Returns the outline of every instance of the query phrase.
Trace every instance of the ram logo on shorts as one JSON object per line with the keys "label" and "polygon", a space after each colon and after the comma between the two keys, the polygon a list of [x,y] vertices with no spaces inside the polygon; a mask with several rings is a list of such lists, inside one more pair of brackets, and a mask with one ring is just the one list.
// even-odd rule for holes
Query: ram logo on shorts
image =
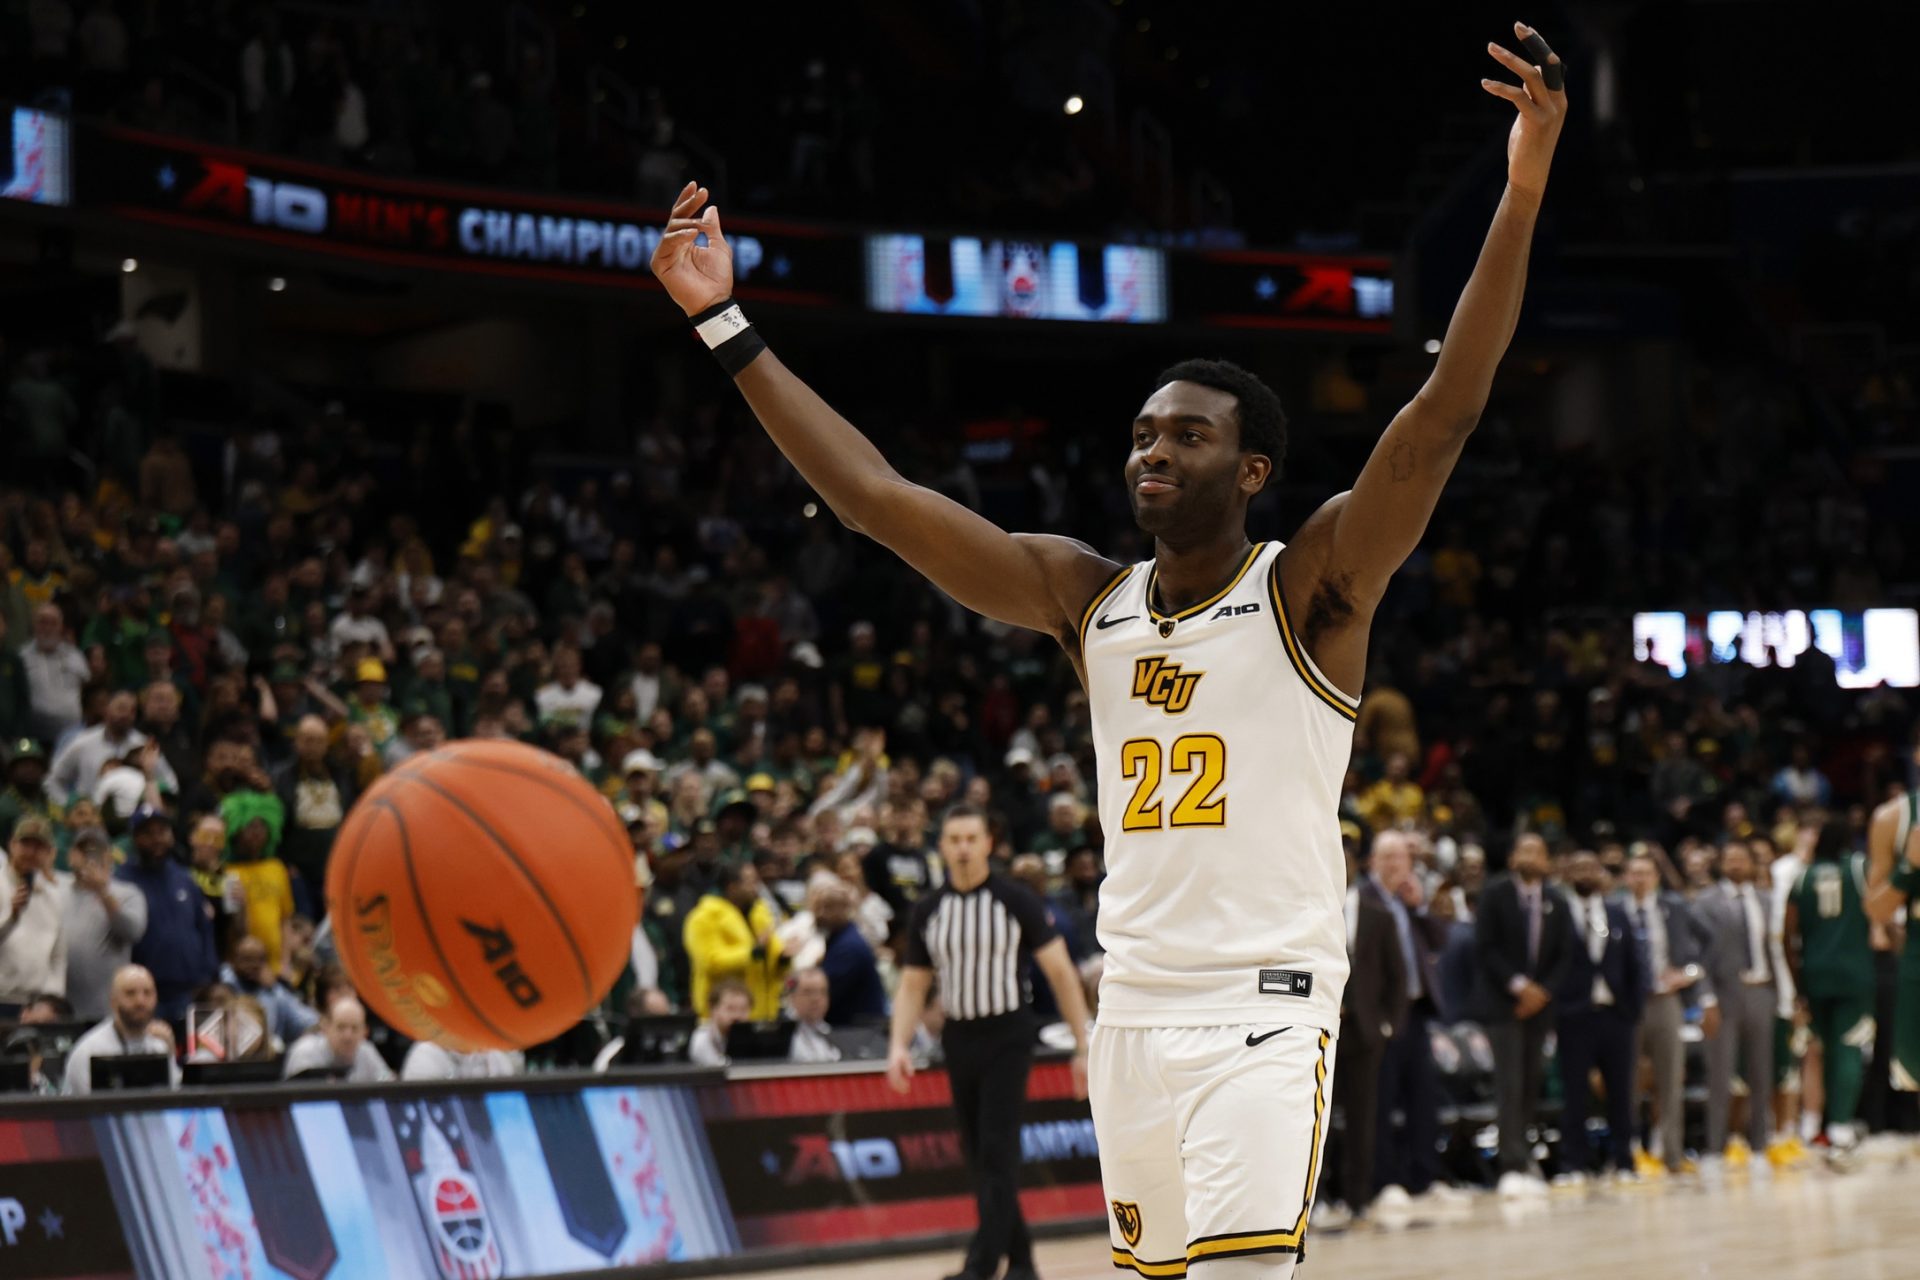
{"label": "ram logo on shorts", "polygon": [[1111,1202],[1113,1213],[1123,1239],[1129,1248],[1137,1246],[1141,1237],[1142,1227],[1142,1217],[1137,1203],[1116,1201]]}

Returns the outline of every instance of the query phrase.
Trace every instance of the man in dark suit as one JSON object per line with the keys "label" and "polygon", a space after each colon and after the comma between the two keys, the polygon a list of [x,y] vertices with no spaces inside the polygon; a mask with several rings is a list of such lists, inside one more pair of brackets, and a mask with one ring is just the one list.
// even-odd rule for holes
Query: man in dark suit
{"label": "man in dark suit", "polygon": [[[1422,886],[1413,869],[1412,836],[1390,829],[1375,837],[1365,879],[1357,886],[1361,897],[1387,912],[1394,927],[1394,944],[1400,956],[1404,985],[1401,1016],[1396,1019],[1379,1068],[1377,1166],[1382,1210],[1405,1207],[1411,1197],[1423,1194],[1444,1176],[1438,1161],[1440,1089],[1432,1052],[1430,1026],[1439,1014],[1439,983],[1435,958],[1444,941],[1444,922],[1429,916]],[[1403,1127],[1393,1124],[1396,1111],[1404,1118]]]}
{"label": "man in dark suit", "polygon": [[[1659,864],[1650,852],[1636,852],[1626,866],[1626,893],[1621,900],[1648,976],[1648,993],[1637,1036],[1639,1053],[1650,1059],[1656,1116],[1649,1151],[1657,1147],[1659,1160],[1670,1173],[1685,1170],[1683,1089],[1685,1053],[1681,1033],[1689,1009],[1701,1008],[1703,1029],[1710,1039],[1717,1033],[1720,1013],[1706,963],[1714,935],[1681,894],[1661,890]],[[1635,1097],[1636,1117],[1645,1098]]]}
{"label": "man in dark suit", "polygon": [[1544,1187],[1533,1174],[1527,1123],[1540,1097],[1545,1036],[1552,1025],[1552,992],[1558,988],[1570,959],[1571,940],[1564,900],[1545,884],[1550,858],[1544,839],[1532,832],[1518,837],[1509,856],[1509,875],[1486,887],[1475,922],[1479,976],[1473,1015],[1486,1026],[1494,1053],[1498,1106],[1500,1190],[1503,1197],[1544,1193]]}
{"label": "man in dark suit", "polygon": [[1335,1101],[1345,1116],[1341,1168],[1342,1197],[1352,1215],[1363,1215],[1373,1198],[1376,1154],[1376,1100],[1382,1060],[1393,1035],[1405,1017],[1407,981],[1392,916],[1376,895],[1366,892],[1366,876],[1357,876],[1347,896],[1347,933],[1351,970],[1342,1000],[1339,1067],[1334,1080]]}
{"label": "man in dark suit", "polygon": [[1605,901],[1606,874],[1594,852],[1581,849],[1570,858],[1566,872],[1572,889],[1573,947],[1556,994],[1559,1059],[1563,1089],[1562,1141],[1566,1174],[1582,1179],[1590,1170],[1591,1153],[1586,1131],[1591,1070],[1598,1066],[1606,1094],[1609,1133],[1607,1153],[1620,1179],[1635,1179],[1631,1147],[1635,1035],[1648,979],[1623,906]]}

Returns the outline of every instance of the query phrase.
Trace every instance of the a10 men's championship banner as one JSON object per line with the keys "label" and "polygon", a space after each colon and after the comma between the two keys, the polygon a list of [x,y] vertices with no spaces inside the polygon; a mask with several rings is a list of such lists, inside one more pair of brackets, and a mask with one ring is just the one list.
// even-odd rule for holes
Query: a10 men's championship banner
{"label": "a10 men's championship banner", "polygon": [[[910,1096],[893,1095],[876,1072],[673,1084],[543,1083],[542,1088],[333,1090],[323,1097],[276,1103],[273,1093],[113,1097],[35,1108],[33,1118],[13,1119],[0,1107],[0,1276],[12,1280],[496,1280],[689,1263],[966,1230],[974,1223],[973,1201],[942,1071],[921,1073]],[[1085,1104],[1072,1101],[1067,1067],[1055,1062],[1035,1068],[1024,1125],[1022,1199],[1032,1222],[1098,1221],[1103,1213],[1091,1121]]]}
{"label": "a10 men's championship banner", "polygon": [[[655,288],[648,265],[667,213],[634,205],[382,176],[100,124],[83,124],[75,130],[77,205],[152,225],[221,235],[268,245],[391,266],[458,271],[563,283],[632,288]],[[727,222],[735,257],[736,295],[796,305],[858,305],[862,267],[858,239],[831,235],[824,228],[748,217]]]}
{"label": "a10 men's championship banner", "polygon": [[[618,289],[653,289],[649,263],[667,214],[637,204],[473,186],[364,172],[109,125],[26,113],[17,120],[15,152],[36,161],[33,197],[73,206],[143,225],[379,266]],[[745,215],[727,218],[739,298],[787,305],[987,320],[1199,325],[1385,335],[1393,330],[1393,261],[1380,255],[1162,249],[1148,246],[1003,235],[942,235],[884,232]],[[72,134],[71,178],[62,140]]]}

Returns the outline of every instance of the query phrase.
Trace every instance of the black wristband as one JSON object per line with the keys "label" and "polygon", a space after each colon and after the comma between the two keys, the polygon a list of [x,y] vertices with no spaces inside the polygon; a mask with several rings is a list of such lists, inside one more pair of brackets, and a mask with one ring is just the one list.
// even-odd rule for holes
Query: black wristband
{"label": "black wristband", "polygon": [[768,346],[744,315],[735,301],[730,297],[689,318],[696,332],[713,353],[728,376],[736,376]]}

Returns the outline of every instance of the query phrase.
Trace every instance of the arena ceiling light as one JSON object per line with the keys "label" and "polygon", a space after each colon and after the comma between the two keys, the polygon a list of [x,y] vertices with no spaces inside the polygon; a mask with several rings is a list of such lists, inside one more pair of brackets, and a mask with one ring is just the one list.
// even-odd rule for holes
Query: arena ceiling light
{"label": "arena ceiling light", "polygon": [[138,270],[139,264],[137,259],[130,257],[123,259],[120,265],[120,269],[124,273],[130,274]]}
{"label": "arena ceiling light", "polygon": [[1077,115],[1084,109],[1084,101],[1080,95],[1072,95],[1067,98],[1064,105],[1064,110],[1067,115]]}
{"label": "arena ceiling light", "polygon": [[1429,338],[1424,345],[1424,350],[1429,354],[1438,354],[1442,347],[1441,339],[1435,338]]}
{"label": "arena ceiling light", "polygon": [[277,293],[285,291],[287,287],[287,281],[284,277],[274,276],[268,282],[267,286],[269,291]]}

